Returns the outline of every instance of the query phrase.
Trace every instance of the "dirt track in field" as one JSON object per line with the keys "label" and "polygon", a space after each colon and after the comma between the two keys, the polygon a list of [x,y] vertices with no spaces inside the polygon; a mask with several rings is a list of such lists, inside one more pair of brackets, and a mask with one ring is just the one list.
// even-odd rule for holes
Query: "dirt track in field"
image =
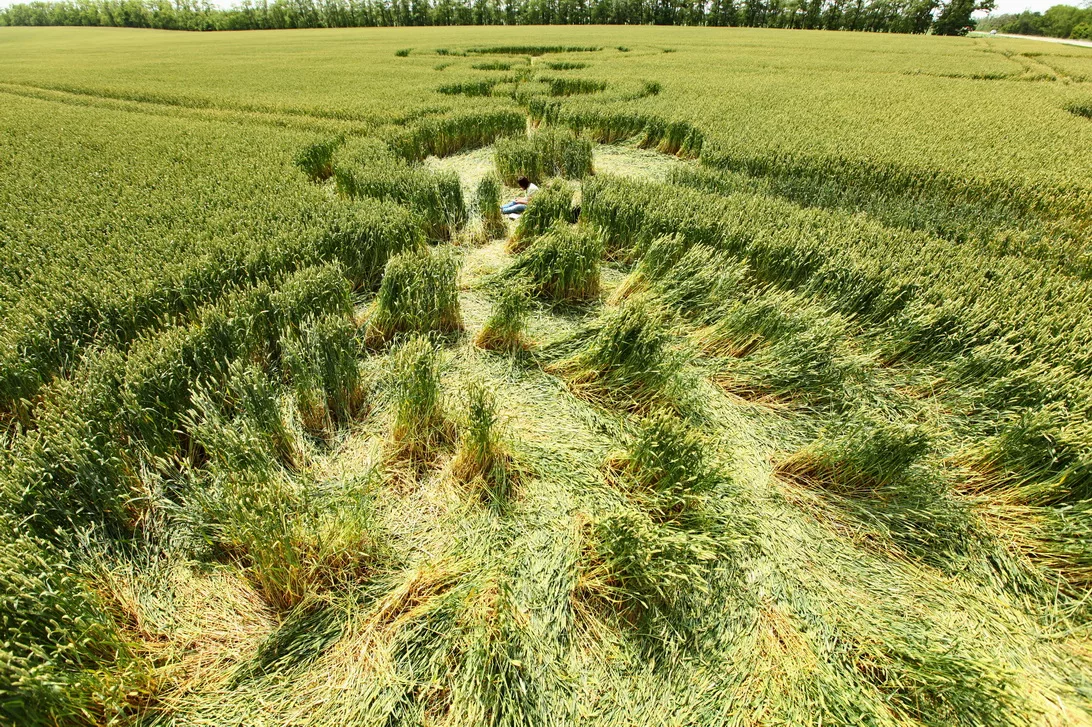
{"label": "dirt track in field", "polygon": [[1039,36],[1008,34],[998,34],[996,35],[982,34],[981,37],[1007,38],[1025,40],[1030,40],[1064,44],[1092,48],[1092,41],[1073,39],[1068,39]]}

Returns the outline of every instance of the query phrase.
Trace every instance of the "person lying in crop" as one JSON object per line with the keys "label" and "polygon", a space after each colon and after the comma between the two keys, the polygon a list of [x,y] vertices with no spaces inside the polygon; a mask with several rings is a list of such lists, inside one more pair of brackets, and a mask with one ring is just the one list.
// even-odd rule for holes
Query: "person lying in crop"
{"label": "person lying in crop", "polygon": [[539,190],[538,186],[530,182],[528,178],[521,176],[517,181],[518,186],[525,191],[525,195],[517,198],[503,206],[501,209],[502,214],[509,215],[517,215],[525,211],[533,194]]}

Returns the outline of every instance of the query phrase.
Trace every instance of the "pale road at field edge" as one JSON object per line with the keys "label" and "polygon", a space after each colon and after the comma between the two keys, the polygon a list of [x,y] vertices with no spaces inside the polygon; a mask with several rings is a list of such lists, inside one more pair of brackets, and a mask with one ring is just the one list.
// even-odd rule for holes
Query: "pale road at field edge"
{"label": "pale road at field edge", "polygon": [[1041,41],[1066,44],[1092,48],[1092,41],[1076,39],[1070,39],[1041,36],[1010,34],[999,34],[991,35],[988,33],[978,32],[971,35],[975,37],[1009,38],[1016,39]]}

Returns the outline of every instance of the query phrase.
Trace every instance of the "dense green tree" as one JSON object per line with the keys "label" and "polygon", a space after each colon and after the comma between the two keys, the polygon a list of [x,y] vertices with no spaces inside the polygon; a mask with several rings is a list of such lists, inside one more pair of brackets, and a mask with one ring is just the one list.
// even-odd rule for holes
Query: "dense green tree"
{"label": "dense green tree", "polygon": [[992,10],[995,5],[994,0],[950,0],[947,4],[942,6],[933,24],[933,33],[940,35],[964,35],[967,29],[974,26],[971,16],[975,11],[986,10]]}
{"label": "dense green tree", "polygon": [[976,28],[983,31],[996,30],[1003,33],[1030,35],[1043,35],[1064,38],[1088,38],[1088,32],[1083,26],[1092,27],[1092,4],[1086,3],[1080,8],[1070,5],[1055,5],[1043,13],[1027,11],[1017,14],[1005,14],[990,16],[979,21]]}

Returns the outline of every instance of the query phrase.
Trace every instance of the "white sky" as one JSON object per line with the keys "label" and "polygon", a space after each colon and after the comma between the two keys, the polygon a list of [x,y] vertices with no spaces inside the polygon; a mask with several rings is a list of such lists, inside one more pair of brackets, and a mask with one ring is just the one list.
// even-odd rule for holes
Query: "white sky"
{"label": "white sky", "polygon": [[997,0],[995,9],[992,14],[1013,13],[1017,13],[1027,10],[1042,12],[1055,5],[1063,4],[1076,5],[1080,3],[1071,1],[1067,2],[1062,2],[1058,0]]}

